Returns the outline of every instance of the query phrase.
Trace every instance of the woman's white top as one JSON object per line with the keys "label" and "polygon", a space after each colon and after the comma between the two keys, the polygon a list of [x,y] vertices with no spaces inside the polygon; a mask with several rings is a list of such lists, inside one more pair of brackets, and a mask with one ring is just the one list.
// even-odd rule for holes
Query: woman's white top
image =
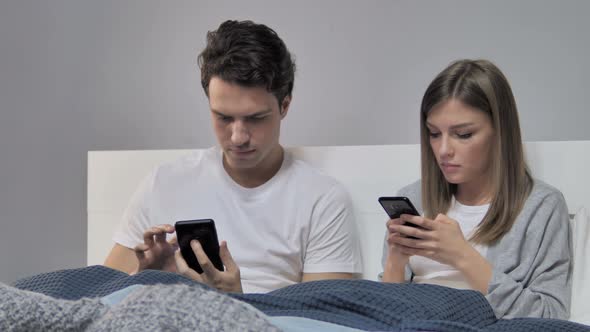
{"label": "woman's white top", "polygon": [[[442,264],[428,258],[417,256],[412,256],[409,261],[410,267],[414,274],[412,282],[417,283],[422,283],[435,284],[454,288],[465,289],[473,289],[467,282],[463,274],[450,265]],[[461,204],[453,197],[450,208],[447,214],[448,217],[458,222],[465,238],[468,240],[485,216],[491,204],[475,206],[469,206]],[[485,258],[487,246],[472,244],[475,249]]]}

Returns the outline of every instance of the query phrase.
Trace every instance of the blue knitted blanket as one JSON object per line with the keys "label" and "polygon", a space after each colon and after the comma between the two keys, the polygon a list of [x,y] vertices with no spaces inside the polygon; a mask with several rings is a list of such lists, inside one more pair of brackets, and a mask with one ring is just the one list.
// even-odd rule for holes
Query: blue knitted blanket
{"label": "blue knitted blanket", "polygon": [[[413,331],[417,330],[430,331],[590,331],[590,327],[562,320],[528,318],[507,320],[497,320],[490,305],[480,293],[467,290],[458,290],[440,286],[420,284],[389,284],[363,280],[325,280],[294,285],[264,294],[227,294],[234,298],[248,303],[270,316],[295,316],[324,321],[369,331]],[[41,293],[58,298],[74,300],[86,297],[102,297],[129,286],[139,284],[143,285],[184,283],[198,287],[208,287],[176,274],[159,271],[147,270],[133,276],[101,266],[93,266],[84,268],[57,271],[37,275],[19,280],[14,285],[15,287]],[[200,304],[194,304],[197,309]]]}

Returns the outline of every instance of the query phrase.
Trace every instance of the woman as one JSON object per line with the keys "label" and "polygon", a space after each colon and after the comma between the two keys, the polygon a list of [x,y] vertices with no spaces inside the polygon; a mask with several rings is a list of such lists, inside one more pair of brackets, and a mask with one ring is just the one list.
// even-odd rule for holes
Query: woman
{"label": "woman", "polygon": [[[398,195],[410,197],[423,216],[403,215],[387,222],[387,236],[384,251],[383,281],[397,283],[406,281],[437,284],[451,287],[474,289],[484,294],[499,318],[523,317],[568,318],[571,292],[571,250],[568,211],[564,198],[558,190],[531,177],[525,161],[516,105],[508,81],[495,65],[485,60],[462,60],[453,63],[441,72],[428,87],[422,100],[420,121],[421,131],[421,180],[402,189]],[[416,224],[419,228],[409,226],[404,223]]]}

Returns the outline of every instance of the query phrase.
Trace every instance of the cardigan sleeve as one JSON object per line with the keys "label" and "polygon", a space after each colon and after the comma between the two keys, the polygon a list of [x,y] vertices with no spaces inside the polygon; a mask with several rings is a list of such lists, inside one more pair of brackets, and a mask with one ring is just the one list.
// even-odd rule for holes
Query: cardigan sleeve
{"label": "cardigan sleeve", "polygon": [[[409,198],[419,213],[423,214],[422,208],[421,195],[421,182],[422,181],[418,180],[410,184],[397,191],[396,196],[405,196]],[[387,240],[388,232],[389,231],[385,230],[384,242],[383,246],[382,259],[382,269],[384,269],[387,258],[388,252],[388,247]],[[410,282],[413,277],[413,273],[408,263],[405,268],[405,281]],[[378,274],[378,280],[381,281],[382,280],[383,272]]]}
{"label": "cardigan sleeve", "polygon": [[569,315],[571,288],[572,247],[568,211],[563,195],[554,188],[551,193],[532,192],[510,232],[501,239],[494,251],[497,256],[491,259],[493,270],[486,297],[493,308],[498,318],[533,317],[567,319]]}

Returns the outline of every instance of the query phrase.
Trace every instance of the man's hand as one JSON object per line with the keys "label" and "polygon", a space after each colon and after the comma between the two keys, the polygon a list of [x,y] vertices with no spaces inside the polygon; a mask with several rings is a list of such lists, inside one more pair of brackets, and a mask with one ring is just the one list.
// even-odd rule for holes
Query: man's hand
{"label": "man's hand", "polygon": [[181,254],[180,249],[175,252],[175,259],[177,272],[196,281],[206,284],[222,291],[236,293],[242,293],[242,287],[239,267],[235,263],[227,246],[226,241],[222,241],[220,245],[220,257],[226,270],[222,271],[217,270],[211,262],[198,241],[192,240],[190,244],[203,271],[201,275],[189,267]]}
{"label": "man's hand", "polygon": [[175,237],[168,242],[166,239],[166,234],[174,233],[174,226],[167,224],[165,225],[160,225],[149,228],[144,234],[144,243],[136,246],[134,250],[139,263],[137,270],[134,273],[140,272],[146,269],[152,269],[172,272],[176,272],[176,265],[174,261],[174,253],[178,248],[176,237]]}

